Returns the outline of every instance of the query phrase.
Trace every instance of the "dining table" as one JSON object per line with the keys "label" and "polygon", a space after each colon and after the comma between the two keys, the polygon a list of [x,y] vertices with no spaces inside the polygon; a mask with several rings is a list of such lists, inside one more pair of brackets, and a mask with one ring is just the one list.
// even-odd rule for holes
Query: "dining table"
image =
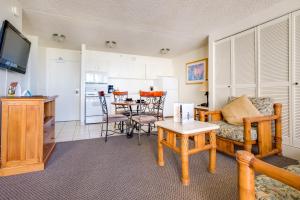
{"label": "dining table", "polygon": [[[121,106],[125,108],[129,108],[129,114],[130,124],[132,127],[132,120],[131,120],[134,115],[138,114],[139,110],[139,105],[142,104],[137,102],[137,101],[131,100],[133,101],[117,101],[111,102],[112,105],[117,106]],[[131,138],[133,137],[133,133],[132,131],[127,133],[127,138]],[[132,108],[133,106],[137,106],[137,108],[136,113],[134,113]]]}
{"label": "dining table", "polygon": [[138,105],[140,103],[136,103],[138,102],[131,100],[133,101],[115,101],[111,103],[112,105],[119,106],[123,106],[124,108],[128,107],[130,112],[130,117],[133,116],[133,111],[132,106]]}

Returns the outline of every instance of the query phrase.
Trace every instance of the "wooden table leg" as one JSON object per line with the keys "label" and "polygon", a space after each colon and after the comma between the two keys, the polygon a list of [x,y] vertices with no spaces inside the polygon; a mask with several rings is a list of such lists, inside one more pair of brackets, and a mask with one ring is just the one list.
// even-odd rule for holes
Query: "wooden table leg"
{"label": "wooden table leg", "polygon": [[209,151],[209,172],[211,173],[215,173],[216,167],[216,133],[213,131],[212,130],[209,134],[210,140],[210,142],[212,146],[210,150]]}
{"label": "wooden table leg", "polygon": [[188,146],[189,139],[188,141],[188,136],[184,135],[182,135],[181,140],[181,150],[180,155],[181,153],[182,170],[182,181],[183,185],[189,185],[190,181],[189,174],[189,163],[188,152],[189,144]]}
{"label": "wooden table leg", "polygon": [[160,127],[158,127],[158,141],[157,139],[158,143],[158,165],[160,166],[164,166],[163,150],[163,144],[161,142],[163,139],[163,129]]}

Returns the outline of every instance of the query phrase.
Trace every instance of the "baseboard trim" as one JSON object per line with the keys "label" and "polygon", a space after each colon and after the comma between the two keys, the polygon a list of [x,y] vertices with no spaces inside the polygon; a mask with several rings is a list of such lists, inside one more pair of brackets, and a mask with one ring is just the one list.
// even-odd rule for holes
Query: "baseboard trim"
{"label": "baseboard trim", "polygon": [[299,161],[300,161],[300,148],[292,147],[294,146],[284,145],[283,143],[282,147],[283,153],[284,156],[295,159]]}

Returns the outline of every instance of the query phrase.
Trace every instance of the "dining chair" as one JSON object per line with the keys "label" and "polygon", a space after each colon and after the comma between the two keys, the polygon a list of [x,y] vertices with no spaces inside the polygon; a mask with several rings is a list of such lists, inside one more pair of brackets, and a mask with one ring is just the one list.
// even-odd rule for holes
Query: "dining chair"
{"label": "dining chair", "polygon": [[158,106],[158,114],[154,116],[158,117],[157,118],[157,120],[164,120],[164,107],[166,99],[167,93],[167,91],[165,91],[164,90],[163,95],[161,98],[160,104],[156,105]]}
{"label": "dining chair", "polygon": [[[164,97],[164,92],[162,91],[149,91],[151,92],[145,91],[140,91],[140,98],[138,102],[139,109],[137,115],[132,117],[133,124],[132,131],[132,133],[135,128],[137,128],[138,132],[138,143],[140,146],[141,142],[141,138],[140,140],[141,133],[142,131],[149,134],[150,135],[152,127],[151,125],[155,126],[154,125],[154,123],[160,119],[156,116],[159,116],[160,104],[161,106],[163,95]],[[142,126],[146,126],[144,125],[148,125],[148,130],[146,131],[142,129]],[[156,115],[149,115],[149,113],[157,114]]]}
{"label": "dining chair", "polygon": [[[119,102],[126,101],[126,100],[128,97],[128,91],[114,91],[113,94],[114,100],[115,102]],[[124,114],[128,116],[130,113],[128,109],[130,109],[126,106],[122,105],[115,105],[115,114]]]}
{"label": "dining chair", "polygon": [[[101,124],[101,135],[102,137],[102,132],[105,131],[105,142],[107,142],[108,135],[109,136],[110,136],[116,133],[118,133],[115,128],[113,130],[109,130],[109,127],[108,127],[110,123],[122,123],[122,125],[120,129],[121,133],[123,132],[123,125],[125,121],[126,129],[126,133],[130,132],[129,131],[130,124],[129,122],[129,118],[126,116],[122,114],[114,114],[112,115],[108,113],[108,109],[104,91],[98,91],[100,102],[102,108],[103,114],[103,121]],[[103,125],[105,124],[105,129],[103,129]],[[109,131],[112,134],[108,134]]]}

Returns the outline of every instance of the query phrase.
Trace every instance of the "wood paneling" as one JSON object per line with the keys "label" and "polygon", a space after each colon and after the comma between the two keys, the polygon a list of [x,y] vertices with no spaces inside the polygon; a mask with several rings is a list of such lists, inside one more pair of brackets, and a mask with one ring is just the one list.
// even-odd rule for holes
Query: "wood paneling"
{"label": "wood paneling", "polygon": [[[1,158],[0,175],[9,175],[22,173],[40,170],[44,168],[44,162],[49,156],[55,145],[54,138],[54,128],[55,126],[54,119],[55,98],[38,97],[30,98],[14,98],[0,98],[1,104]],[[46,117],[51,123],[43,121]]]}

